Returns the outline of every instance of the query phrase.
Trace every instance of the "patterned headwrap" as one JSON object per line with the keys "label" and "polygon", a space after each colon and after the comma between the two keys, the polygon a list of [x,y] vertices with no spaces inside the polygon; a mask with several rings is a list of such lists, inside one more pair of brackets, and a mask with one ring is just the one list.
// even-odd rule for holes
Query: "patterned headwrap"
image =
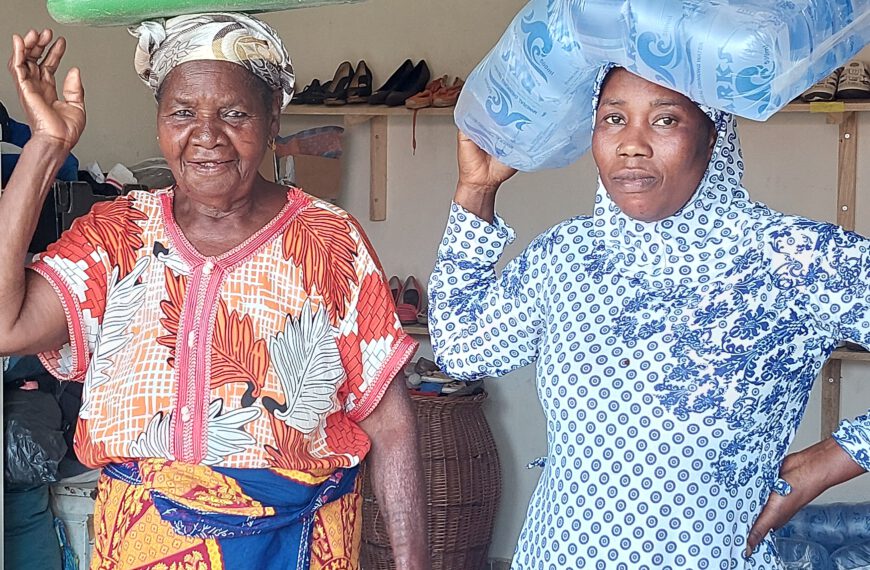
{"label": "patterned headwrap", "polygon": [[227,61],[241,65],[275,89],[280,89],[283,94],[282,108],[289,103],[294,93],[295,77],[292,65],[283,43],[275,30],[262,21],[242,13],[223,13],[219,12],[179,16],[166,20],[152,20],[143,22],[129,31],[139,39],[134,60],[135,69],[142,80],[156,93],[171,70],[182,63],[199,60]]}

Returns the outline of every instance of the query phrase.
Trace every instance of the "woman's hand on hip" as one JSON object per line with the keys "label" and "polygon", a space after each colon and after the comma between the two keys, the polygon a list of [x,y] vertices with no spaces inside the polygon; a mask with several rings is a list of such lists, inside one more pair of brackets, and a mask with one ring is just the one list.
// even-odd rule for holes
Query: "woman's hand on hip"
{"label": "woman's hand on hip", "polygon": [[864,473],[864,471],[833,438],[829,438],[801,451],[786,456],[780,468],[780,478],[786,482],[790,488],[786,494],[771,492],[764,508],[749,532],[746,555],[751,555],[763,539],[771,532],[782,527],[802,508],[828,489]]}
{"label": "woman's hand on hip", "polygon": [[517,170],[503,164],[480,148],[477,144],[460,131],[458,138],[458,147],[459,179],[458,186],[481,192],[494,193],[500,185],[514,175]]}
{"label": "woman's hand on hip", "polygon": [[68,152],[78,141],[85,127],[86,117],[84,102],[84,91],[78,68],[69,69],[63,84],[63,101],[58,98],[55,75],[66,48],[65,38],[60,37],[52,44],[53,35],[51,30],[46,29],[39,33],[32,29],[23,36],[13,34],[13,53],[8,66],[17,88],[20,102],[32,131],[32,138],[40,138],[59,145]]}

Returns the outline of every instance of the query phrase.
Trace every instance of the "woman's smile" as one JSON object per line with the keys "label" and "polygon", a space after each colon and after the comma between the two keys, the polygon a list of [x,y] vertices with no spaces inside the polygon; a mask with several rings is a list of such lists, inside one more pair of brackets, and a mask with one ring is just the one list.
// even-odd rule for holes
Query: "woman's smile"
{"label": "woman's smile", "polygon": [[196,173],[204,175],[215,175],[230,169],[238,161],[232,160],[191,160],[185,162],[186,166],[191,170]]}

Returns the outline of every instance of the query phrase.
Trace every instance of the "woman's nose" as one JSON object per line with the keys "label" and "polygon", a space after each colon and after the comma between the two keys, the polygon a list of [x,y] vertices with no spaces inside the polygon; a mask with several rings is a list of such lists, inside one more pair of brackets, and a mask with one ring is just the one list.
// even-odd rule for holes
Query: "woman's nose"
{"label": "woman's nose", "polygon": [[633,128],[629,128],[624,129],[623,136],[616,147],[616,151],[619,156],[625,156],[629,157],[634,156],[651,156],[652,150],[650,145],[645,135],[641,131],[641,129]]}
{"label": "woman's nose", "polygon": [[215,119],[207,117],[203,117],[198,119],[193,133],[192,133],[194,141],[199,144],[211,146],[216,145],[220,138],[220,130],[215,123]]}

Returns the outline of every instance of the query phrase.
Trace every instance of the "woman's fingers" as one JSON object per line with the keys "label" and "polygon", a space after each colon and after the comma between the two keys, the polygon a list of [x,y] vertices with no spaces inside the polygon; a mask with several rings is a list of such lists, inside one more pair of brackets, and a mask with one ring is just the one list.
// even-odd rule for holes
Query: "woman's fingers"
{"label": "woman's fingers", "polygon": [[18,78],[18,71],[24,64],[26,47],[25,49],[23,38],[17,34],[13,34],[12,38],[13,46],[13,52],[8,65],[10,72]]}
{"label": "woman's fingers", "polygon": [[65,102],[84,110],[84,90],[80,75],[80,71],[76,66],[70,69],[65,78],[63,86],[63,94]]}
{"label": "woman's fingers", "polygon": [[49,49],[41,65],[42,69],[49,72],[52,76],[55,73],[65,52],[66,46],[65,38],[60,37]]}

